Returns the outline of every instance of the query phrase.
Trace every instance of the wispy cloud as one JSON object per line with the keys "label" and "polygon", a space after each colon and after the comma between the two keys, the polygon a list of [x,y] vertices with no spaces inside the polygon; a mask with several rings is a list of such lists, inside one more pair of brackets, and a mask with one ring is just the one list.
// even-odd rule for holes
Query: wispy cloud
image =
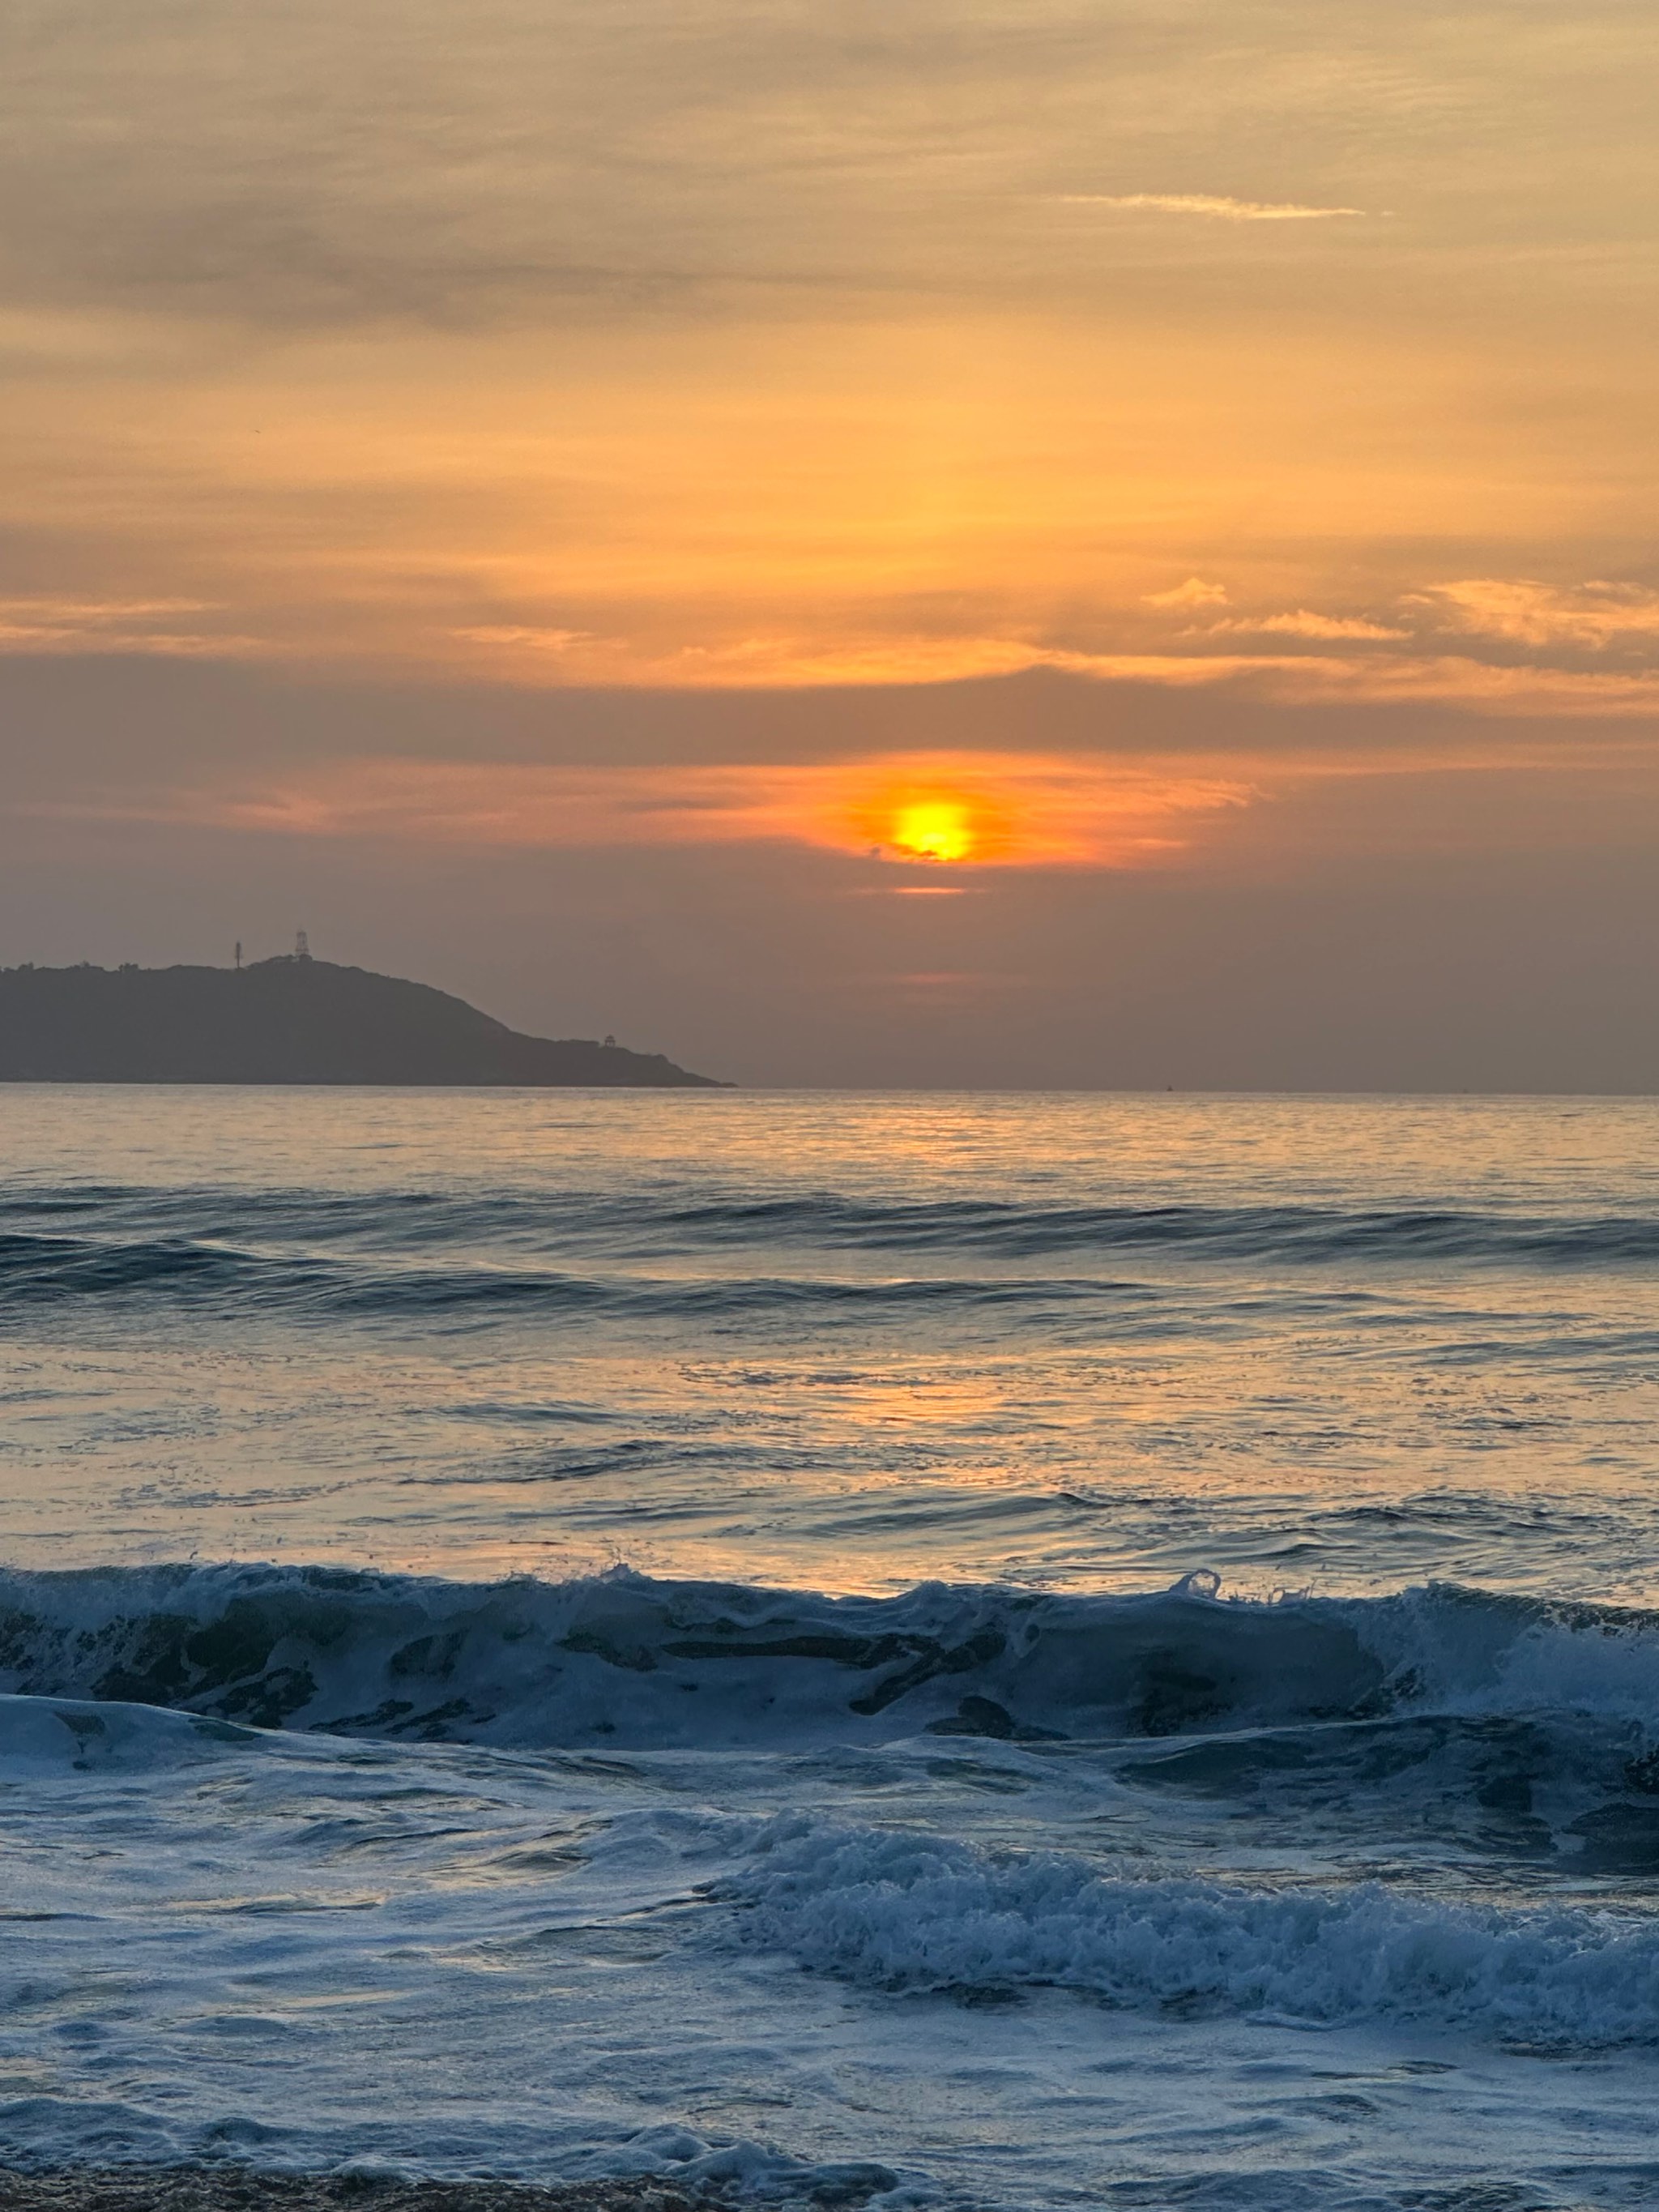
{"label": "wispy cloud", "polygon": [[1145,604],[1163,609],[1183,610],[1225,605],[1229,596],[1226,587],[1219,583],[1191,575],[1179,585],[1166,590],[1145,595]]}
{"label": "wispy cloud", "polygon": [[1640,584],[1596,580],[1564,588],[1531,579],[1474,578],[1447,581],[1409,596],[1405,605],[1429,615],[1438,625],[1468,635],[1542,648],[1566,646],[1601,652],[1614,645],[1659,641],[1659,591]]}
{"label": "wispy cloud", "polygon": [[185,599],[116,599],[36,594],[20,597],[0,597],[0,651],[44,653],[140,653],[185,656],[242,653],[252,647],[254,641],[186,618],[215,616],[222,611],[207,603]]}
{"label": "wispy cloud", "polygon": [[[1659,588],[1603,580],[1561,587],[1528,579],[1465,579],[1423,586],[1374,613],[1238,607],[1223,585],[1196,576],[1139,600],[1163,621],[1123,607],[1102,609],[1097,642],[991,630],[787,630],[694,644],[627,632],[522,622],[465,625],[432,633],[446,669],[542,688],[627,687],[678,692],[830,690],[976,683],[1046,670],[1105,684],[1183,690],[1226,689],[1297,705],[1434,700],[1480,714],[1650,716],[1659,714]],[[216,627],[232,611],[193,600],[46,598],[0,599],[0,656],[106,654],[295,661],[295,643]]]}
{"label": "wispy cloud", "polygon": [[1409,629],[1386,625],[1364,617],[1325,615],[1303,608],[1291,611],[1227,620],[1209,625],[1207,634],[1266,633],[1322,641],[1401,641],[1413,635]]}
{"label": "wispy cloud", "polygon": [[1445,586],[1402,600],[1401,624],[1304,608],[1202,619],[1218,603],[1197,579],[1197,589],[1153,596],[1161,613],[1200,617],[1176,629],[1166,648],[1087,647],[997,633],[854,635],[826,638],[788,634],[658,652],[621,636],[571,642],[567,633],[519,633],[512,645],[475,641],[495,678],[506,672],[531,682],[639,685],[683,691],[824,689],[974,682],[1046,670],[1104,683],[1186,690],[1230,687],[1293,704],[1435,700],[1481,714],[1651,715],[1659,711],[1659,668],[1644,665],[1652,656],[1629,651],[1623,665],[1573,665],[1571,656],[1615,639],[1631,649],[1659,635],[1659,598],[1624,597],[1595,607],[1515,600],[1501,592],[1454,601]]}
{"label": "wispy cloud", "polygon": [[1066,193],[1054,196],[1060,204],[1204,217],[1235,222],[1311,221],[1365,216],[1371,211],[1347,205],[1327,206],[1295,203],[1264,203],[1218,195],[1143,193],[1124,194]]}

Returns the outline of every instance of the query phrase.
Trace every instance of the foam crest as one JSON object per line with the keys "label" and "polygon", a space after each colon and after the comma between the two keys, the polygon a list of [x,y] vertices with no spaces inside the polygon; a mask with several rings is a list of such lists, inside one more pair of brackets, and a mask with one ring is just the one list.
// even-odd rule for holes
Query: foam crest
{"label": "foam crest", "polygon": [[1385,2020],[1535,2045],[1659,2042],[1659,1924],[1652,1917],[1577,1908],[1516,1911],[1389,1892],[1373,1883],[1349,1890],[1252,1890],[1207,1881],[1115,1878],[1075,1857],[995,1856],[965,1844],[893,1829],[832,1829],[793,1815],[763,1829],[751,1847],[752,1866],[726,1886],[748,1942],[783,1950],[807,1968],[896,1991],[990,1991],[1042,1985],[1079,1990],[1122,2007],[1234,2014],[1334,2025]]}

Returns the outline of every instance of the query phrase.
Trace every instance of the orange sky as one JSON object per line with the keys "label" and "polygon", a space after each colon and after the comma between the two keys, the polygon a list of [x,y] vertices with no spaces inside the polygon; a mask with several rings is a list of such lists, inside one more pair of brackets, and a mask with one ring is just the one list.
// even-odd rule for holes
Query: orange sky
{"label": "orange sky", "polygon": [[[354,842],[418,855],[496,848],[607,854],[648,905],[675,854],[702,850],[727,896],[738,852],[769,846],[902,873],[1312,878],[1334,854],[1624,850],[1654,817],[1659,679],[1651,135],[1656,19],[1632,0],[1559,8],[1065,0],[756,9],[726,0],[480,0],[462,16],[428,0],[245,10],[189,0],[139,0],[113,14],[21,9],[0,26],[0,193],[27,216],[1,234],[0,690],[19,849],[49,820],[66,884],[115,827],[167,877],[190,836],[262,837],[277,902],[327,899]],[[9,921],[43,955],[65,939],[70,890]],[[979,973],[969,945],[921,963],[896,946],[894,973]],[[855,957],[825,924],[817,969]],[[312,686],[362,707],[323,714]]]}
{"label": "orange sky", "polygon": [[0,647],[297,656],[541,684],[763,684],[943,679],[1045,665],[1181,682],[1206,663],[1253,672],[1271,692],[1654,706],[1655,591],[1650,11],[1616,0],[1574,9],[1403,4],[1383,12],[1126,1],[752,12],[732,0],[479,0],[463,22],[429,0],[228,13],[201,0],[138,0],[112,17],[20,15],[2,52],[11,204],[33,210],[5,246],[9,562],[0,599]]}

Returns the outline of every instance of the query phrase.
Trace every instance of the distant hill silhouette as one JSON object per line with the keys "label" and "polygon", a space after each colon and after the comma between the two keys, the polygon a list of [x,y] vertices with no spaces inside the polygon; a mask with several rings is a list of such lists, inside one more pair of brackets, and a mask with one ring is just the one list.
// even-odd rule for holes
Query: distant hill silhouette
{"label": "distant hill silhouette", "polygon": [[503,1086],[716,1087],[714,1079],[686,1072],[664,1058],[590,1040],[548,1040],[515,1032],[457,997],[419,983],[292,955],[231,969],[193,966],[0,969],[0,1081]]}

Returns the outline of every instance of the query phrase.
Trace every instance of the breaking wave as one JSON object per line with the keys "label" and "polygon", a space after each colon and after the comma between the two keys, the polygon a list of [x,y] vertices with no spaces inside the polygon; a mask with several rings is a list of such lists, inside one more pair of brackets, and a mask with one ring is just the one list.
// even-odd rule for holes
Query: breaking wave
{"label": "breaking wave", "polygon": [[1572,1906],[1514,1909],[1392,1893],[1372,1882],[1342,1890],[1259,1889],[1211,1881],[1119,1878],[1082,1859],[1057,1854],[999,1855],[939,1838],[889,1829],[837,1829],[793,1814],[772,1822],[751,1847],[750,1863],[720,1890],[741,1911],[744,1941],[787,1953],[805,1968],[897,1992],[950,1991],[987,1996],[1041,1985],[1082,1990],[1117,2006],[1329,2025],[1380,2020],[1543,2047],[1659,2043],[1659,1922],[1650,1914]]}
{"label": "breaking wave", "polygon": [[961,1735],[1025,1744],[1208,1738],[1310,1727],[1329,1732],[1453,1716],[1479,1725],[1579,1712],[1615,1729],[1642,1729],[1659,1713],[1659,1614],[1431,1586],[1380,1598],[1223,1599],[1207,1572],[1145,1595],[1077,1595],[986,1586],[924,1585],[896,1597],[835,1596],[731,1583],[657,1580],[625,1570],[556,1584],[521,1577],[483,1585],[333,1567],[227,1565],[0,1573],[0,1689],[16,1694],[142,1703],[264,1728],[550,1748],[771,1746]]}

